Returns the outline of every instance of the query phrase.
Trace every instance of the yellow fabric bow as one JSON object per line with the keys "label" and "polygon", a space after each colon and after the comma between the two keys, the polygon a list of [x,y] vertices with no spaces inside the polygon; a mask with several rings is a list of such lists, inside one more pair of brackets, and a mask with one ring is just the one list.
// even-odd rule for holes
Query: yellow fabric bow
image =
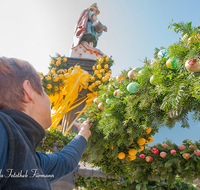
{"label": "yellow fabric bow", "polygon": [[[78,106],[85,101],[89,97],[82,98],[77,100],[79,92],[83,89],[87,89],[88,88],[88,84],[90,77],[89,73],[81,68],[81,67],[76,65],[74,68],[69,69],[68,73],[65,74],[65,77],[63,89],[61,90],[59,94],[49,96],[52,106],[53,104],[52,115],[52,127],[54,127],[58,125],[60,121],[63,117],[65,113],[73,109]],[[78,104],[74,105],[72,105],[76,103],[79,102]]]}

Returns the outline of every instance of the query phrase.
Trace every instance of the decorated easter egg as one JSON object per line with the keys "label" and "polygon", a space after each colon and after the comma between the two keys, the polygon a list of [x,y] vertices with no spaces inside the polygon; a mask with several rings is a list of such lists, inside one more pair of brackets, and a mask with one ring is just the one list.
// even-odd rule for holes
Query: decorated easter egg
{"label": "decorated easter egg", "polygon": [[166,65],[168,68],[173,69],[179,69],[181,67],[181,63],[179,62],[180,61],[174,58],[171,58],[167,60]]}
{"label": "decorated easter egg", "polygon": [[100,110],[104,110],[104,107],[102,102],[101,101],[98,105],[98,107]]}
{"label": "decorated easter egg", "polygon": [[113,100],[111,99],[106,99],[106,103],[109,104],[113,102]]}
{"label": "decorated easter egg", "polygon": [[188,71],[193,72],[200,72],[200,61],[196,59],[192,59],[194,60],[188,60],[185,62],[185,66]]}
{"label": "decorated easter egg", "polygon": [[157,60],[153,58],[152,60],[151,58],[151,66],[153,66],[153,65],[156,61]]}
{"label": "decorated easter egg", "polygon": [[119,89],[117,90],[115,90],[113,94],[114,97],[119,98],[123,97],[124,95],[124,93]]}
{"label": "decorated easter egg", "polygon": [[182,36],[180,40],[183,41],[189,36],[186,34]]}
{"label": "decorated easter egg", "polygon": [[130,83],[127,87],[128,92],[132,93],[136,93],[140,87],[140,84],[136,82],[131,82],[133,83]]}
{"label": "decorated easter egg", "polygon": [[145,69],[141,69],[138,73],[138,75],[143,75],[145,71],[143,70]]}
{"label": "decorated easter egg", "polygon": [[77,123],[82,123],[87,120],[84,118],[79,118],[77,121]]}
{"label": "decorated easter egg", "polygon": [[154,74],[152,77],[151,75],[150,82],[152,85],[156,85],[155,78]]}
{"label": "decorated easter egg", "polygon": [[168,51],[167,49],[163,49],[159,51],[158,54],[158,58],[160,58],[161,59],[166,57],[168,55],[166,55]]}
{"label": "decorated easter egg", "polygon": [[136,76],[137,72],[134,68],[132,71],[131,69],[128,73],[128,78],[130,79],[134,79]]}
{"label": "decorated easter egg", "polygon": [[127,75],[120,73],[122,74],[120,74],[116,76],[116,81],[118,82],[125,81],[127,77],[125,76]]}
{"label": "decorated easter egg", "polygon": [[150,82],[152,85],[157,85],[162,82],[161,81],[161,80],[157,75],[153,75],[152,77],[151,75]]}

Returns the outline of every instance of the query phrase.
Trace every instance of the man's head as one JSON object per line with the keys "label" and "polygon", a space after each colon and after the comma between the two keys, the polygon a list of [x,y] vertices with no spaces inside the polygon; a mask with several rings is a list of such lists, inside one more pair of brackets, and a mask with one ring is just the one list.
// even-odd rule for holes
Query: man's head
{"label": "man's head", "polygon": [[22,111],[40,123],[44,128],[48,128],[51,125],[49,116],[50,112],[50,103],[48,98],[45,92],[43,91],[41,79],[39,75],[33,67],[28,62],[12,58],[1,57],[0,60],[0,109],[16,109]]}

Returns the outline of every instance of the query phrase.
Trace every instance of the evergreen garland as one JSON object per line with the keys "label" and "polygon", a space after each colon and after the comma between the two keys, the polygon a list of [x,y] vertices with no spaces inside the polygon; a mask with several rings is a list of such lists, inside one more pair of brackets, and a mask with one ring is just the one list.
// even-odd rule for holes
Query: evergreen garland
{"label": "evergreen garland", "polygon": [[[77,181],[77,186],[81,185],[90,189],[173,189],[195,189],[181,181],[184,179],[188,182],[192,182],[194,179],[199,178],[200,162],[199,157],[194,154],[195,150],[200,149],[200,142],[191,143],[188,139],[182,143],[187,148],[181,152],[177,146],[168,141],[163,144],[169,144],[166,149],[160,144],[150,147],[151,149],[155,148],[160,152],[166,152],[166,157],[162,158],[159,154],[155,154],[147,148],[147,143],[151,141],[154,134],[158,132],[160,127],[165,126],[169,128],[173,128],[177,122],[181,122],[181,127],[185,127],[189,128],[188,117],[188,113],[193,113],[192,117],[194,121],[200,121],[200,87],[199,83],[200,77],[199,73],[189,72],[185,67],[186,60],[200,60],[200,27],[192,27],[191,23],[171,23],[169,28],[174,27],[174,31],[178,33],[182,33],[182,37],[176,42],[168,47],[168,51],[166,55],[162,57],[158,56],[158,52],[165,47],[155,48],[154,61],[144,60],[144,67],[135,69],[137,73],[134,78],[127,78],[127,74],[131,69],[124,71],[117,77],[102,84],[100,88],[96,88],[99,92],[97,101],[103,103],[104,109],[100,110],[96,104],[92,104],[85,112],[85,117],[89,117],[93,123],[91,130],[92,135],[89,139],[87,148],[81,160],[100,168],[104,173],[109,174],[118,179],[122,177],[126,180],[123,185],[118,186],[114,184],[112,179],[108,180],[84,177],[80,177]],[[140,87],[136,93],[131,93],[127,90],[127,86],[134,81],[140,84]],[[180,65],[174,68],[167,67],[166,62],[170,59],[176,60]],[[120,98],[114,98],[113,92],[119,89],[125,95]],[[144,159],[140,158],[140,153],[153,158],[153,162],[148,162]],[[133,149],[137,151],[136,157],[130,155],[129,151]],[[182,158],[184,153],[189,153],[189,159]],[[141,139],[145,139],[145,144],[138,143]],[[174,150],[178,153],[172,155],[170,150]],[[123,153],[126,157],[120,157],[118,153]],[[94,74],[95,79],[101,75]],[[108,62],[110,67],[112,62]],[[108,103],[108,99],[113,101]],[[191,144],[194,148],[189,148]],[[99,61],[95,66],[99,65]]]}
{"label": "evergreen garland", "polygon": [[[145,65],[141,68],[137,68],[138,73],[133,79],[128,79],[121,76],[126,76],[129,71],[122,71],[120,80],[114,79],[107,84],[99,92],[98,101],[103,103],[105,110],[99,110],[97,104],[92,104],[85,114],[88,117],[93,121],[92,134],[85,154],[83,160],[99,167],[104,173],[108,173],[117,178],[121,176],[125,176],[129,183],[135,182],[142,185],[154,182],[160,183],[164,180],[168,186],[173,187],[174,178],[178,175],[187,179],[193,180],[198,177],[199,170],[198,157],[194,156],[189,160],[185,160],[179,153],[175,156],[170,155],[165,163],[159,155],[156,155],[156,161],[149,163],[137,157],[141,154],[137,153],[135,161],[131,159],[128,153],[130,149],[136,149],[138,153],[147,145],[142,146],[137,143],[139,139],[144,138],[147,142],[151,136],[158,132],[159,128],[163,126],[173,128],[177,122],[181,122],[181,127],[189,127],[187,115],[192,112],[194,121],[199,121],[200,102],[199,91],[199,74],[187,71],[184,65],[187,60],[200,57],[200,39],[197,37],[200,32],[199,27],[192,28],[190,24],[178,23],[180,24],[171,24],[175,29],[176,32],[182,32],[182,38],[177,42],[168,47],[168,53],[160,59],[157,53],[165,47],[155,48],[154,61],[152,64],[147,59]],[[127,85],[132,82],[136,82],[140,84],[140,89],[134,94],[128,92]],[[165,65],[169,58],[173,58],[182,65],[174,69],[169,68]],[[124,94],[124,97],[118,99],[113,96],[113,92],[119,88]],[[118,158],[121,151],[125,154],[125,158],[121,159]],[[106,99],[111,99],[112,103],[107,104]],[[151,132],[147,133],[147,128],[151,128]],[[176,149],[177,145],[171,145]],[[153,75],[154,81],[150,80]]]}

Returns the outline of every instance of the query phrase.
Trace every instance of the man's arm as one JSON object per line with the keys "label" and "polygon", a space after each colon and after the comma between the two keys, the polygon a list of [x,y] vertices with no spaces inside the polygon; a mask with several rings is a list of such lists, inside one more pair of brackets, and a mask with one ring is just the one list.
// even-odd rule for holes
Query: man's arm
{"label": "man's arm", "polygon": [[[0,154],[0,174],[2,175],[4,172],[6,168],[8,160],[8,146],[9,148],[8,136],[7,132],[4,126],[0,120],[0,141],[1,139],[0,143],[1,141]],[[0,179],[1,181],[1,176]]]}
{"label": "man's arm", "polygon": [[54,175],[54,178],[48,178],[49,182],[53,183],[74,170],[80,160],[83,153],[87,145],[87,141],[89,137],[91,134],[90,130],[89,130],[92,125],[93,124],[89,124],[91,120],[87,119],[83,124],[79,124],[75,122],[74,123],[75,126],[80,130],[78,135],[66,146],[58,153],[47,154],[38,152],[36,152],[36,157],[42,170],[45,175]]}

